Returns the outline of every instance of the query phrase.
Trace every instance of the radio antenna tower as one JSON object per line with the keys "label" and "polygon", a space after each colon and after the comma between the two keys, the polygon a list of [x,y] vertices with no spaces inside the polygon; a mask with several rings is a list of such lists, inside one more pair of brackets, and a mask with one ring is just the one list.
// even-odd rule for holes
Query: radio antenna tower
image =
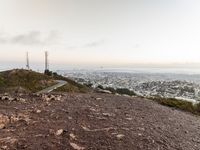
{"label": "radio antenna tower", "polygon": [[45,71],[49,70],[49,66],[48,53],[49,52],[45,51]]}
{"label": "radio antenna tower", "polygon": [[30,70],[29,59],[29,54],[30,53],[26,52],[26,66],[27,70]]}

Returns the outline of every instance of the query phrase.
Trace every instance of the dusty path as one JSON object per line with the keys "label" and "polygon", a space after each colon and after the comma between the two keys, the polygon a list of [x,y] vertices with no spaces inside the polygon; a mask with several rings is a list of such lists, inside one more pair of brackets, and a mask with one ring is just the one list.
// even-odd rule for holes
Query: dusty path
{"label": "dusty path", "polygon": [[8,120],[4,128],[0,130],[0,147],[6,149],[39,149],[76,150],[98,150],[96,149],[105,150],[189,150],[200,150],[200,117],[184,112],[163,106],[149,100],[137,98],[132,98],[103,94],[97,94],[69,94],[53,96],[45,96],[39,97],[27,95],[21,96],[25,99],[12,102],[4,101],[0,100],[0,118],[6,120],[6,115]]}
{"label": "dusty path", "polygon": [[67,82],[62,80],[56,80],[56,82],[59,82],[57,84],[42,90],[36,93],[37,94],[49,93],[58,88],[63,86],[67,84]]}

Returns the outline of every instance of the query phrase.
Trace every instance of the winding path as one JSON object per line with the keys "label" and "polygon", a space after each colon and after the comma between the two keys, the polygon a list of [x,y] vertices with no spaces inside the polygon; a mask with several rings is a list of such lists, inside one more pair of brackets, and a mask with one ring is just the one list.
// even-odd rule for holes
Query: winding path
{"label": "winding path", "polygon": [[42,90],[36,93],[37,94],[49,93],[58,88],[63,86],[67,84],[67,82],[63,80],[56,80],[56,82],[59,82],[57,84]]}

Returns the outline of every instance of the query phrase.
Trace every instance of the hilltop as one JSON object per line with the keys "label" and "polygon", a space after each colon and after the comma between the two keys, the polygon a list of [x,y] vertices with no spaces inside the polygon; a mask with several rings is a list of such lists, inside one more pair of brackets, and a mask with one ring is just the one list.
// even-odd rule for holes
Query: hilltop
{"label": "hilltop", "polygon": [[0,91],[4,92],[19,91],[32,92],[36,92],[56,84],[56,81],[54,80],[64,80],[68,82],[69,83],[65,86],[56,90],[59,92],[59,91],[62,92],[85,92],[88,90],[87,87],[86,87],[75,82],[69,79],[56,74],[56,73],[51,76],[46,75],[44,74],[29,70],[19,69],[13,69],[15,70],[10,70],[2,72],[0,72]]}
{"label": "hilltop", "polygon": [[6,90],[10,91],[14,89],[20,89],[20,88],[31,92],[35,92],[43,89],[54,84],[55,84],[55,82],[52,77],[50,77],[46,75],[32,71],[20,69],[13,69],[15,70],[3,71],[5,72],[0,72],[0,89],[2,90]]}

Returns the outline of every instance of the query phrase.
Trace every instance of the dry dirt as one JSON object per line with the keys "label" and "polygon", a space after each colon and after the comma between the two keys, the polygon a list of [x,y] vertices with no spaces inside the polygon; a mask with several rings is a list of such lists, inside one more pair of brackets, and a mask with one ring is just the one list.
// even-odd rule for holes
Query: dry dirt
{"label": "dry dirt", "polygon": [[184,112],[160,105],[152,101],[139,98],[133,98],[103,94],[89,93],[91,94],[65,94],[43,95],[10,95],[6,97],[0,96],[0,149],[8,149],[55,150],[200,150],[200,117]]}

